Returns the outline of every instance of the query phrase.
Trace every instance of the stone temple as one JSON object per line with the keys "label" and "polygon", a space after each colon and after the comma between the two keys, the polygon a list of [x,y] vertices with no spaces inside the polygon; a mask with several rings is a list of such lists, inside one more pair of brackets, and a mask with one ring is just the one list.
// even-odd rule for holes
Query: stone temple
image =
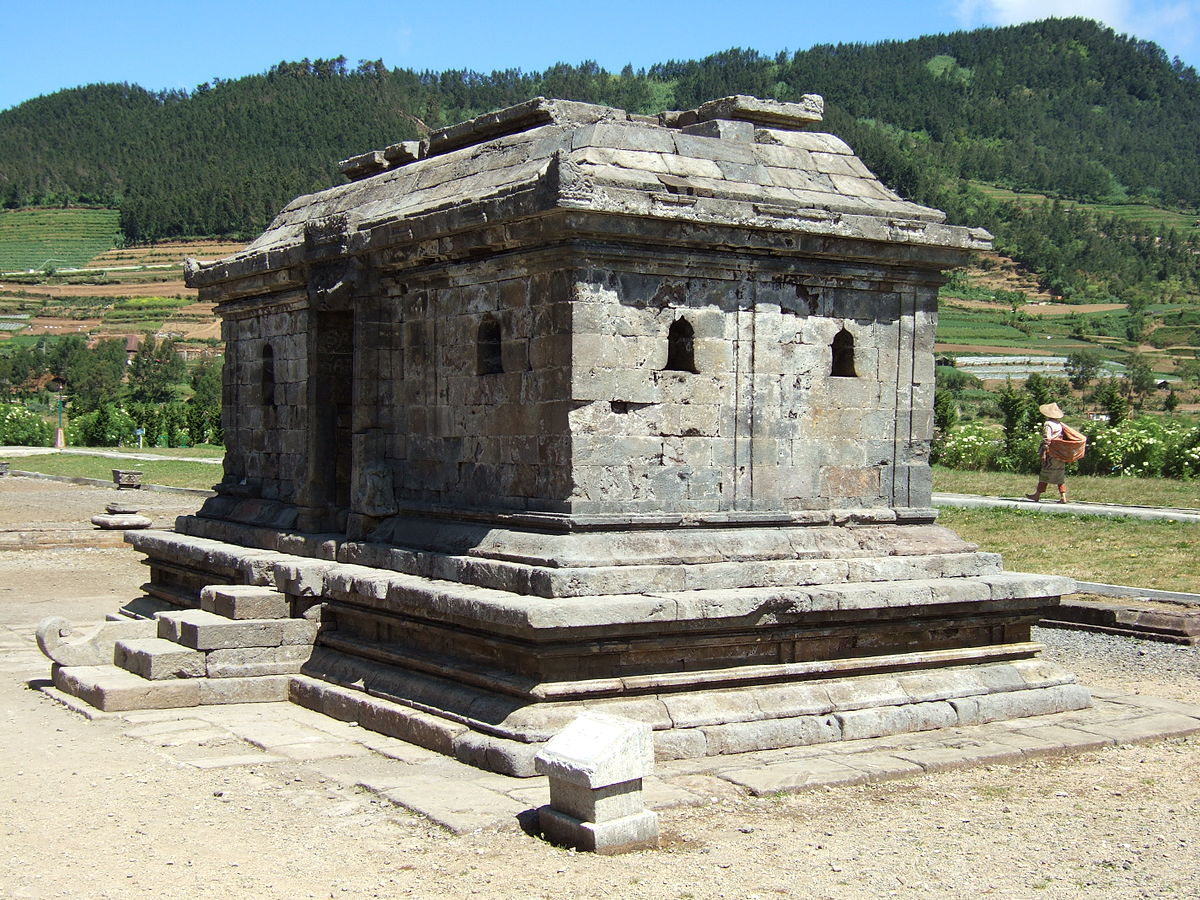
{"label": "stone temple", "polygon": [[649,118],[598,105],[538,99],[343,162],[349,183],[294,200],[246,250],[220,261],[189,264],[189,280],[221,315],[227,348],[224,386],[225,474],[213,497],[172,531],[128,534],[151,568],[146,592],[91,642],[97,658],[72,657],[64,626],[43,635],[59,687],[105,707],[287,699],[507,774],[532,775],[536,750],[586,707],[650,723],[659,758],[687,758],[971,724],[1088,706],[1088,692],[1040,656],[1029,629],[1072,583],[1064,578],[1003,572],[1000,561],[935,524],[930,475],[936,297],[944,272],[991,245],[987,232],[945,224],[943,213],[905,201],[883,185],[839,138],[815,130],[823,100],[812,94],[793,104],[736,96]]}

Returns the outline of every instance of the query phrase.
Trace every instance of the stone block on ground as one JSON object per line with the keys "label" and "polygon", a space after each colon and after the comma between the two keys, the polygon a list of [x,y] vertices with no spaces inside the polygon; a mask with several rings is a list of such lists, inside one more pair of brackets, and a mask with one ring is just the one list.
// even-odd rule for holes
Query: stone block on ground
{"label": "stone block on ground", "polygon": [[271,675],[240,678],[200,679],[199,702],[203,705],[275,702],[288,700],[288,675]]}
{"label": "stone block on ground", "polygon": [[382,793],[390,801],[429,818],[438,824],[458,834],[518,826],[518,815],[528,810],[527,806],[503,794],[470,782],[423,773],[399,779],[399,783]]}
{"label": "stone block on ground", "polygon": [[659,840],[659,827],[657,814],[649,810],[603,823],[597,823],[579,820],[550,806],[543,806],[538,811],[540,828],[545,838],[551,843],[606,855],[657,848]]}
{"label": "stone block on ground", "polygon": [[653,771],[654,749],[649,725],[601,713],[584,712],[544,745],[535,758],[536,771],[549,777],[550,805],[539,809],[539,822],[544,836],[551,842],[587,851],[610,854],[657,847],[659,835],[657,815],[645,808],[642,779]]}

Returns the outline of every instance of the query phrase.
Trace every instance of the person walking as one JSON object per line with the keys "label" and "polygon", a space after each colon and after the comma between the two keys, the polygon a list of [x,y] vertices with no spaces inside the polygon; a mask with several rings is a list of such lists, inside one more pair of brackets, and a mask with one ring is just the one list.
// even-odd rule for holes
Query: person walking
{"label": "person walking", "polygon": [[1051,483],[1058,487],[1060,505],[1067,503],[1067,488],[1065,477],[1066,458],[1056,453],[1051,453],[1054,441],[1061,441],[1064,437],[1063,412],[1056,402],[1038,406],[1039,412],[1046,418],[1043,427],[1043,440],[1039,451],[1042,465],[1037,486],[1034,493],[1025,496],[1028,500],[1039,502],[1042,494]]}

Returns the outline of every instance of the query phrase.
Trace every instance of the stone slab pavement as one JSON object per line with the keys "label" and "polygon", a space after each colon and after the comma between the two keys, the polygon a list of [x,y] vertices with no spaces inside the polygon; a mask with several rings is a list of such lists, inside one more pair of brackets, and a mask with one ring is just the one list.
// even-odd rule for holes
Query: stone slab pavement
{"label": "stone slab pavement", "polygon": [[1200,509],[1190,508],[1146,507],[1101,503],[1072,501],[1062,505],[1049,497],[1036,503],[1025,498],[1001,497],[935,492],[932,498],[935,506],[949,506],[967,508],[1011,508],[1048,514],[1094,515],[1112,517],[1125,517],[1150,520],[1163,519],[1200,524]]}
{"label": "stone slab pavement", "polygon": [[[196,768],[252,767],[257,774],[285,780],[300,766],[344,787],[366,790],[457,833],[522,827],[536,808],[550,802],[547,778],[514,778],[483,771],[436,753],[285,702],[206,706],[178,709],[103,713],[57,691],[48,683],[48,666],[36,648],[31,628],[7,627],[0,636],[0,677],[26,680],[71,709],[146,745],[146,750]],[[1151,697],[1093,690],[1094,704],[1090,709],[997,723],[838,743],[658,763],[656,773],[643,782],[649,809],[705,805],[730,796],[760,796],[920,776],[925,773],[981,765],[1012,764],[1032,758],[1084,752],[1109,746],[1174,738],[1200,731],[1200,707]]]}

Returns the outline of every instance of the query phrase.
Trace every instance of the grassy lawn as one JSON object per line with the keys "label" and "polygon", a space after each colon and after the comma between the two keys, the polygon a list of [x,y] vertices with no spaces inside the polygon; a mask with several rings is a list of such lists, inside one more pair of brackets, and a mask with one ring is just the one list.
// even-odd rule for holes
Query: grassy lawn
{"label": "grassy lawn", "polygon": [[[1069,495],[1072,500],[1140,506],[1200,508],[1200,480],[1186,481],[1156,478],[1076,476],[1068,478]],[[935,466],[933,472],[935,492],[977,494],[989,496],[1018,497],[1032,492],[1036,485],[1036,476],[1010,473],[961,471]],[[1043,498],[1049,498],[1056,489],[1052,487]]]}
{"label": "grassy lawn", "polygon": [[192,488],[209,489],[222,478],[222,467],[209,463],[196,462],[186,459],[136,460],[54,453],[47,454],[10,459],[11,469],[54,475],[90,478],[111,481],[113,468],[131,469],[143,472],[143,483]]}
{"label": "grassy lawn", "polygon": [[1200,585],[1200,525],[1167,521],[1148,521],[1090,516],[1051,516],[1022,510],[942,508],[938,521],[964,538],[980,545],[983,550],[1002,553],[1006,570],[1065,575],[1079,580],[1194,593]]}

